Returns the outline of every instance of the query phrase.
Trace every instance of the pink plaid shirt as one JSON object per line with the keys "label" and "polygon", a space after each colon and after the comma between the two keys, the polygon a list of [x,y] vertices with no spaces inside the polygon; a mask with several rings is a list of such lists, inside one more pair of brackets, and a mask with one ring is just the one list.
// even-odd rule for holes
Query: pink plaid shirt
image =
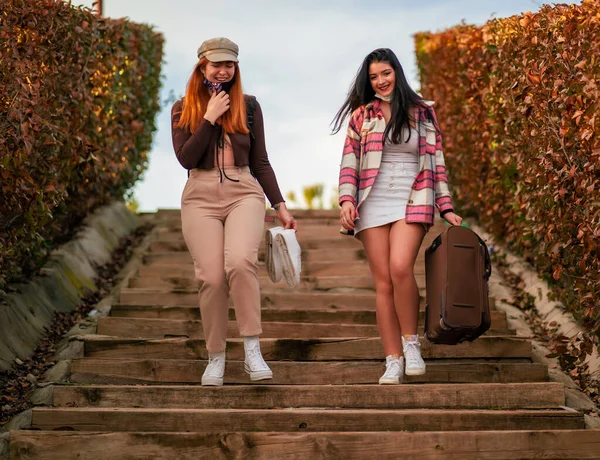
{"label": "pink plaid shirt", "polygon": [[[339,181],[339,204],[349,200],[356,206],[357,212],[369,193],[377,176],[381,162],[383,147],[383,136],[386,125],[379,98],[356,109],[350,117],[342,158]],[[408,199],[405,222],[410,223],[420,223],[433,226],[436,206],[440,213],[453,210],[448,184],[440,134],[435,129],[437,122],[433,108],[433,102],[427,102],[427,108],[415,107],[415,118],[418,124],[419,140],[419,171]]]}

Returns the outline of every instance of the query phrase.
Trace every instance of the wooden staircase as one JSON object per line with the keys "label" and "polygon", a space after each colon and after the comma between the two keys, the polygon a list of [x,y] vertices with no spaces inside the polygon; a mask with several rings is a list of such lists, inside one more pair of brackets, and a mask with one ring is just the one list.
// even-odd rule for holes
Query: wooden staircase
{"label": "wooden staircase", "polygon": [[[384,370],[383,350],[377,332],[372,281],[360,242],[338,234],[338,213],[331,211],[298,211],[299,240],[303,250],[303,279],[297,290],[271,284],[261,266],[263,321],[262,352],[274,372],[274,380],[251,384],[243,368],[243,344],[238,335],[231,308],[225,387],[200,387],[206,356],[191,259],[182,240],[178,211],[160,211],[154,218],[160,228],[137,275],[120,294],[120,304],[112,306],[111,316],[99,319],[97,335],[81,336],[83,356],[72,361],[70,384],[53,386],[52,406],[33,409],[32,430],[10,432],[11,459],[247,459],[338,459],[534,459],[600,459],[600,431],[585,429],[584,414],[565,407],[564,385],[548,381],[548,368],[532,361],[532,343],[508,330],[505,313],[494,309],[489,333],[472,343],[455,346],[436,346],[423,341],[423,354],[428,363],[425,376],[409,377],[399,386],[376,385]],[[424,286],[423,249],[415,268],[422,295]],[[424,247],[444,228],[440,223],[429,232]]]}

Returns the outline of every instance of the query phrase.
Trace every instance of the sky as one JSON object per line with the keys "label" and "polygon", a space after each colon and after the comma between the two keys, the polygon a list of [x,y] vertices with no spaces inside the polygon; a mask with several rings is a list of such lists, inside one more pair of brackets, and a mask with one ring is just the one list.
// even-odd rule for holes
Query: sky
{"label": "sky", "polygon": [[[256,96],[263,110],[268,154],[283,194],[294,191],[300,203],[288,203],[289,207],[304,207],[301,197],[303,185],[324,184],[327,204],[337,184],[344,134],[331,135],[331,121],[345,99],[351,83],[364,57],[375,48],[388,47],[396,53],[413,88],[418,91],[419,84],[414,54],[413,34],[423,31],[440,31],[462,23],[481,25],[493,17],[501,18],[539,9],[544,2],[535,0],[378,0],[121,0],[104,0],[104,15],[113,18],[128,17],[131,21],[152,25],[166,37],[162,101],[172,92],[178,97],[184,94],[187,81],[197,60],[196,50],[204,40],[218,36],[228,37],[240,46],[240,70],[245,93]],[[141,211],[180,207],[181,194],[188,175],[176,159],[171,142],[170,105],[159,113],[148,170],[133,191]],[[74,6],[92,7],[93,0],[71,0]],[[578,1],[564,1],[560,3],[582,3]]]}

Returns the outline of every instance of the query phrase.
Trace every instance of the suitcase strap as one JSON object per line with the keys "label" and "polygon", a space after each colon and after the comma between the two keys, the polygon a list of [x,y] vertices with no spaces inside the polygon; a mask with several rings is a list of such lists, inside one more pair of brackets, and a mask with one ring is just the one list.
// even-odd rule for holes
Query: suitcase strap
{"label": "suitcase strap", "polygon": [[486,243],[476,234],[481,246],[484,248],[485,268],[484,272],[484,276],[487,281],[490,277],[492,272],[492,267],[490,255],[489,250]]}

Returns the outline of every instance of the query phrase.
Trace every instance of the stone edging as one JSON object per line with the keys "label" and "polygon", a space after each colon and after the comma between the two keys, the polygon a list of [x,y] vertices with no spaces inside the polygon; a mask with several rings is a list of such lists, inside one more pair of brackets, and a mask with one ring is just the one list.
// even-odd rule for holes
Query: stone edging
{"label": "stone edging", "polygon": [[68,312],[76,307],[84,296],[96,290],[94,282],[98,276],[96,268],[110,262],[114,249],[119,246],[120,239],[135,230],[142,222],[139,216],[132,213],[121,200],[98,209],[83,221],[83,227],[73,239],[53,252],[40,274],[28,283],[19,286],[18,292],[7,296],[6,301],[0,305],[0,370],[9,370],[15,359],[27,357],[35,350],[39,341],[45,333],[45,329],[51,322],[56,311]]}
{"label": "stone edging", "polygon": [[[53,402],[53,395],[54,385],[68,383],[71,372],[72,359],[83,358],[83,343],[80,337],[96,333],[98,318],[108,316],[113,304],[118,302],[121,289],[129,284],[129,279],[136,274],[139,267],[142,263],[143,255],[157,236],[157,227],[147,234],[139,245],[133,250],[130,259],[117,275],[117,281],[110,293],[99,301],[84,319],[75,324],[57,345],[57,351],[51,359],[57,363],[45,373],[43,381],[36,383],[36,387],[28,397],[34,406],[51,406]],[[31,427],[32,419],[32,409],[27,409],[11,418],[2,428],[0,432],[0,460],[8,460],[9,432],[13,430],[27,429]],[[151,217],[143,215],[139,217],[134,215],[138,222],[131,232],[146,221],[151,220]]]}
{"label": "stone edging", "polygon": [[[468,224],[485,240],[491,243],[494,247],[496,252],[506,255],[506,261],[511,272],[521,277],[525,284],[523,290],[535,298],[535,307],[540,314],[543,321],[550,322],[554,321],[557,323],[558,331],[568,337],[574,337],[585,330],[579,325],[571,314],[565,311],[560,302],[547,300],[550,290],[547,283],[539,277],[534,269],[526,262],[499,243],[489,234],[476,224]],[[586,360],[589,365],[590,373],[596,373],[600,371],[600,357],[598,348],[597,347]]]}
{"label": "stone edging", "polygon": [[10,434],[8,433],[0,433],[0,460],[9,460],[9,440]]}
{"label": "stone edging", "polygon": [[[512,299],[512,293],[505,284],[502,277],[497,270],[493,270],[490,294],[496,298],[496,309],[506,312],[509,328],[517,330],[517,335],[530,338],[532,342],[534,360],[548,366],[550,380],[564,384],[567,407],[577,410],[599,412],[593,401],[584,393],[580,391],[578,386],[568,375],[563,372],[557,358],[546,358],[551,352],[543,344],[535,340],[534,335],[521,310],[501,299]],[[520,276],[525,282],[524,291],[535,297],[535,305],[545,321],[555,321],[561,325],[560,331],[571,338],[582,330],[571,315],[562,311],[558,302],[549,301],[546,296],[549,291],[548,286],[526,262],[497,242],[494,237],[470,219],[467,224],[489,245],[494,247],[494,252],[505,255],[511,272]],[[588,357],[591,370],[600,368],[600,359],[596,348],[592,356]],[[586,425],[590,428],[600,428],[600,418],[586,415]]]}

